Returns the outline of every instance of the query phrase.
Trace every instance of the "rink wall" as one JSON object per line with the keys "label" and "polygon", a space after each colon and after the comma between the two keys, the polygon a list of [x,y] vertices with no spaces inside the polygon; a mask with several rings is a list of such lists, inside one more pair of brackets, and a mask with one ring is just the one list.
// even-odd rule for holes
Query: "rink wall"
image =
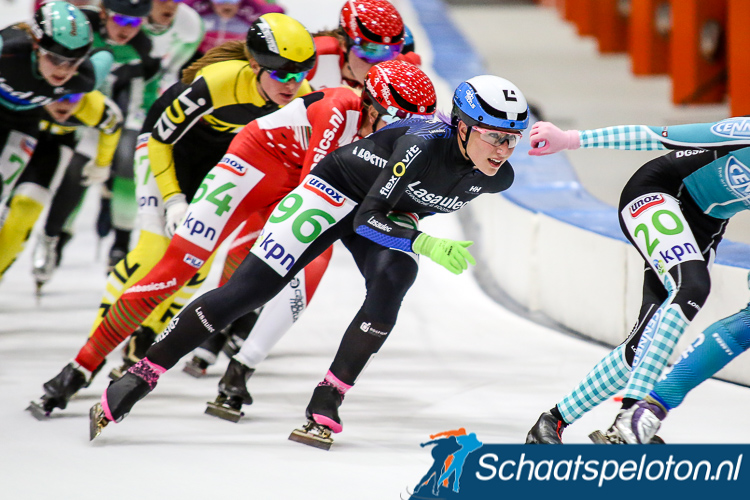
{"label": "rink wall", "polygon": [[[476,274],[483,287],[506,305],[526,311],[530,316],[541,317],[561,328],[613,347],[625,339],[637,317],[641,299],[643,260],[622,234],[618,222],[616,209],[597,200],[581,186],[570,164],[562,154],[539,158],[527,155],[529,145],[527,139],[518,146],[512,160],[517,175],[513,187],[504,194],[480,197],[460,212],[467,236],[476,242],[474,253],[479,261]],[[688,330],[675,351],[675,359],[710,323],[743,309],[750,298],[748,291],[748,270],[750,266],[750,245],[724,241],[719,247],[717,259],[712,271],[712,291],[708,301]],[[449,12],[441,0],[410,0],[414,10],[419,13],[419,22],[430,43],[433,69],[452,89],[465,79],[485,71],[478,55],[450,20]],[[718,378],[750,386],[750,363],[746,354],[719,372]]]}

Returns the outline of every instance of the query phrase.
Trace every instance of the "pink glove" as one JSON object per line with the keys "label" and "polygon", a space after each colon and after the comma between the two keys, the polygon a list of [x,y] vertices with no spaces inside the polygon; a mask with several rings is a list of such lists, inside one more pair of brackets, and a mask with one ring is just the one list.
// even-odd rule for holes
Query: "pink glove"
{"label": "pink glove", "polygon": [[580,145],[579,131],[575,130],[562,131],[553,124],[548,122],[538,121],[533,126],[530,133],[530,140],[531,148],[528,154],[534,156],[539,156],[552,154],[567,149],[571,150],[578,149]]}

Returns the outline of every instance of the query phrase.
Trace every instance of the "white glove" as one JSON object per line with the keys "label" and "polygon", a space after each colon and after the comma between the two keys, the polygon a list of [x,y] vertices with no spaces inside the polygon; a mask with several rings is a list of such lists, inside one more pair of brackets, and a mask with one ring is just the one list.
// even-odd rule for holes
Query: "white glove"
{"label": "white glove", "polygon": [[165,232],[169,239],[173,237],[177,229],[181,224],[185,216],[188,209],[188,204],[185,195],[181,193],[178,193],[169,198],[165,203],[166,213],[166,219]]}
{"label": "white glove", "polygon": [[85,165],[82,170],[82,175],[81,186],[89,186],[107,181],[110,175],[110,165],[102,166],[97,165],[94,159],[90,159]]}

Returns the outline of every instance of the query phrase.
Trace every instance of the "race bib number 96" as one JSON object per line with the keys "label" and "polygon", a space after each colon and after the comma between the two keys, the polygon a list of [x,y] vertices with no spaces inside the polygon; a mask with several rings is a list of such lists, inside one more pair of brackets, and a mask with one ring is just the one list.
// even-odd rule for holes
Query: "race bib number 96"
{"label": "race bib number 96", "polygon": [[694,236],[687,223],[676,199],[662,193],[653,193],[638,197],[624,208],[621,215],[629,233],[633,238],[640,252],[663,281],[663,276],[673,267],[682,262],[690,260],[704,260]]}
{"label": "race bib number 96", "polygon": [[351,200],[317,176],[307,175],[302,184],[280,201],[269,218],[251,252],[262,260],[282,276],[286,275],[302,254],[322,233],[340,221],[356,207],[356,203]]}

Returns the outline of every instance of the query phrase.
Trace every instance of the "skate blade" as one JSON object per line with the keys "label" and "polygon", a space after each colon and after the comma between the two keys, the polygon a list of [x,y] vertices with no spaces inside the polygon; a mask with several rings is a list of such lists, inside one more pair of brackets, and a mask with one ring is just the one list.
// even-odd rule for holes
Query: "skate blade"
{"label": "skate blade", "polygon": [[603,432],[597,430],[593,432],[588,436],[591,441],[596,444],[613,444],[606,436]]}
{"label": "skate blade", "polygon": [[653,444],[660,445],[666,444],[665,442],[660,436],[656,435],[650,440],[649,444]]}
{"label": "skate blade", "polygon": [[109,422],[105,417],[101,403],[96,403],[90,410],[89,415],[90,419],[89,432],[90,441],[92,441],[101,434],[102,429],[107,426]]}
{"label": "skate blade", "polygon": [[232,422],[237,423],[245,413],[227,406],[214,402],[207,402],[207,406],[204,413],[213,416]]}
{"label": "skate blade", "polygon": [[330,436],[331,432],[329,428],[313,423],[308,423],[303,428],[294,430],[290,435],[288,439],[292,441],[328,451],[331,447],[333,440]]}
{"label": "skate blade", "polygon": [[183,368],[183,372],[184,372],[196,378],[202,378],[206,375],[206,371],[196,367],[188,362]]}
{"label": "skate blade", "polygon": [[43,404],[35,401],[31,401],[29,405],[26,409],[28,411],[32,414],[33,417],[40,421],[44,421],[49,419],[51,411],[47,411],[44,407]]}

